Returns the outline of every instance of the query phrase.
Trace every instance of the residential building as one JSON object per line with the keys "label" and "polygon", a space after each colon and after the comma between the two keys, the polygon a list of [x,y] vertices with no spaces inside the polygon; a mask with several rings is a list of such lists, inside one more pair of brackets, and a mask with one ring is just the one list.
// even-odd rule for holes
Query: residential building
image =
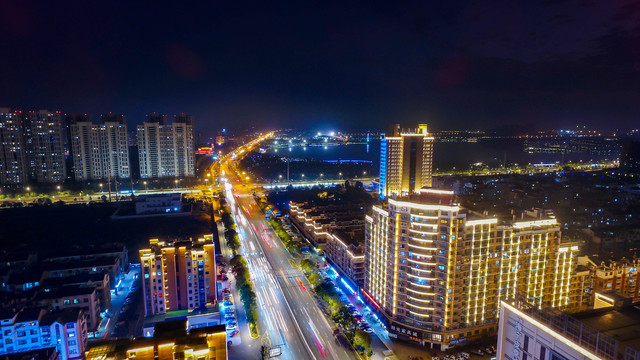
{"label": "residential building", "polygon": [[202,238],[177,241],[161,241],[152,238],[149,242],[149,247],[140,250],[142,286],[145,312],[147,316],[176,310],[187,309],[207,308],[217,304],[215,249],[213,241],[213,235],[206,235]]}
{"label": "residential building", "polygon": [[182,177],[195,176],[194,158],[193,121],[191,115],[176,115],[173,124],[168,124],[166,115],[154,114],[148,115],[145,122],[137,127],[137,137],[141,178]]}
{"label": "residential building", "polygon": [[98,246],[88,246],[75,250],[66,250],[60,254],[50,256],[44,261],[51,262],[62,262],[74,260],[82,262],[100,258],[118,258],[121,273],[129,266],[128,251],[127,247],[121,243],[105,243]]}
{"label": "residential building", "polygon": [[110,278],[108,272],[102,273],[85,273],[71,276],[61,277],[53,277],[47,278],[41,281],[39,287],[46,292],[51,292],[61,287],[68,286],[78,286],[88,288],[95,288],[96,290],[100,305],[100,310],[110,309],[111,304]]}
{"label": "residential building", "polygon": [[364,279],[364,217],[369,204],[356,202],[346,203],[335,201],[329,201],[320,203],[303,203],[289,202],[289,219],[309,240],[324,251],[328,261],[337,267],[341,274],[348,277],[356,284],[361,285]]}
{"label": "residential building", "polygon": [[22,117],[20,112],[13,112],[9,109],[5,108],[0,108],[0,185],[13,184],[24,184],[28,183],[28,176],[26,159],[25,144],[23,138],[23,124]]}
{"label": "residential building", "polygon": [[39,306],[49,306],[52,310],[57,311],[73,308],[80,308],[86,316],[86,327],[91,331],[96,331],[101,321],[99,296],[95,287],[86,287],[75,285],[68,285],[55,289],[43,289],[37,292],[34,299],[35,304]]}
{"label": "residential building", "polygon": [[44,348],[9,354],[2,355],[3,360],[39,360],[59,360],[59,355],[55,347]]}
{"label": "residential building", "polygon": [[364,280],[364,234],[361,232],[355,237],[348,233],[339,232],[335,232],[330,234],[324,248],[325,254],[328,260],[337,267],[341,274],[347,277],[359,286],[363,284]]}
{"label": "residential building", "polygon": [[0,338],[0,355],[12,354],[41,349],[54,348],[62,360],[82,358],[87,344],[87,328],[85,322],[85,315],[81,309],[68,309],[52,312],[38,308],[26,308],[16,312],[6,312],[0,315],[0,322],[2,338]]}
{"label": "residential building", "polygon": [[44,110],[24,112],[2,108],[0,114],[0,185],[25,185],[32,182],[41,183],[62,183],[66,178],[66,171],[64,153],[63,133],[60,113]]}
{"label": "residential building", "polygon": [[603,293],[612,292],[624,297],[630,298],[634,302],[640,302],[640,286],[638,283],[638,268],[640,268],[640,259],[629,260],[625,258],[616,261],[612,260],[600,261],[599,264],[592,260],[587,256],[582,256],[577,258],[577,263],[589,273],[589,284],[585,286],[585,291],[592,293]]}
{"label": "residential building", "polygon": [[387,206],[374,206],[372,214],[366,217],[365,238],[365,296],[384,317],[388,325],[390,336],[412,341],[438,349],[444,349],[461,342],[496,333],[499,301],[513,298],[517,292],[523,292],[530,299],[538,304],[562,309],[574,306],[570,301],[570,279],[575,266],[576,245],[560,242],[560,227],[552,212],[538,209],[526,212],[512,219],[501,220],[495,217],[463,208],[455,202],[453,191],[425,188],[412,195],[394,199],[389,197]]}
{"label": "residential building", "polygon": [[395,124],[391,137],[382,135],[381,142],[380,175],[379,193],[381,198],[411,194],[426,186],[432,186],[433,158],[433,148],[434,138],[428,133],[426,124],[419,124],[417,129],[401,129],[399,124]]}
{"label": "residential building", "polygon": [[105,256],[103,257],[72,258],[62,259],[49,259],[42,263],[43,271],[47,272],[49,277],[59,277],[72,276],[80,274],[98,274],[106,272],[109,274],[112,289],[121,278],[121,274],[123,267],[120,256]]}
{"label": "residential building", "polygon": [[108,114],[102,116],[102,124],[93,124],[89,117],[80,118],[73,116],[68,117],[69,126],[71,151],[73,159],[74,173],[75,180],[80,181],[106,179],[124,179],[130,177],[129,154],[126,119],[124,115]]}
{"label": "residential building", "polygon": [[85,354],[85,360],[100,360],[109,359],[116,360],[131,359],[154,360],[192,359],[205,360],[228,360],[227,349],[227,336],[224,325],[187,329],[186,320],[176,320],[156,324],[153,338],[143,338],[108,340],[99,340],[91,343]]}
{"label": "residential building", "polygon": [[640,310],[633,306],[612,307],[569,315],[552,308],[540,307],[517,297],[515,300],[502,301],[500,307],[497,358],[501,359],[572,360],[615,360],[619,359],[632,360],[640,360],[640,335],[637,330],[640,326]]}

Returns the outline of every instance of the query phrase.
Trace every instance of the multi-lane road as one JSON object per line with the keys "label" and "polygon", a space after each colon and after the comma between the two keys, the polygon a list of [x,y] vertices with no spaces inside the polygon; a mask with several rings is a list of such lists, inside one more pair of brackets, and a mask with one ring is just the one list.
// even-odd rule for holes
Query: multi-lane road
{"label": "multi-lane road", "polygon": [[224,165],[226,198],[237,224],[242,247],[241,253],[246,259],[258,301],[258,316],[261,335],[268,338],[272,348],[280,347],[281,352],[280,359],[358,359],[357,355],[349,348],[342,346],[336,339],[331,325],[316,303],[312,293],[312,289],[305,276],[266,221],[265,217],[255,204],[250,186],[244,184]]}

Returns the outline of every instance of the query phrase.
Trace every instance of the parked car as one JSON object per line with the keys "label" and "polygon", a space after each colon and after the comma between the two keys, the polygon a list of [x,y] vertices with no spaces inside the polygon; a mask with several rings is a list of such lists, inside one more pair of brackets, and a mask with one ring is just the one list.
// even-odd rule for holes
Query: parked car
{"label": "parked car", "polygon": [[374,331],[369,327],[362,329],[362,330],[367,333],[371,333]]}
{"label": "parked car", "polygon": [[231,301],[227,300],[225,300],[224,303],[225,306],[232,306],[233,304]]}
{"label": "parked car", "polygon": [[479,356],[483,356],[484,354],[484,352],[480,349],[475,349],[477,350],[472,350],[470,351],[471,353]]}
{"label": "parked car", "polygon": [[239,331],[237,330],[233,330],[229,333],[229,337],[232,337],[239,333]]}

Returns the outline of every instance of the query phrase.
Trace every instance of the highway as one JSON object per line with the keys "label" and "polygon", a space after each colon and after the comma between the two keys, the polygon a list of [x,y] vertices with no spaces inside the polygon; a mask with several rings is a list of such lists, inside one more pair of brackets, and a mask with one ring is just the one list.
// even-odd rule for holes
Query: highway
{"label": "highway", "polygon": [[227,202],[235,218],[242,247],[241,252],[247,261],[251,277],[258,300],[258,309],[259,327],[262,335],[266,332],[272,347],[279,346],[282,351],[281,359],[358,359],[357,355],[349,348],[343,347],[335,338],[330,324],[320,309],[311,293],[312,289],[303,273],[289,254],[256,205],[249,186],[243,184],[225,164],[222,169],[226,177],[225,189]]}

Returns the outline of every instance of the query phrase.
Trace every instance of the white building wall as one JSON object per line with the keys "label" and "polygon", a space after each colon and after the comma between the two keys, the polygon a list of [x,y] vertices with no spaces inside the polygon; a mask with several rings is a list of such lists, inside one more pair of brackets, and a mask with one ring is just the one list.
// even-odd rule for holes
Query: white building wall
{"label": "white building wall", "polygon": [[551,329],[507,303],[501,302],[498,338],[497,358],[503,360],[599,360],[600,358]]}

